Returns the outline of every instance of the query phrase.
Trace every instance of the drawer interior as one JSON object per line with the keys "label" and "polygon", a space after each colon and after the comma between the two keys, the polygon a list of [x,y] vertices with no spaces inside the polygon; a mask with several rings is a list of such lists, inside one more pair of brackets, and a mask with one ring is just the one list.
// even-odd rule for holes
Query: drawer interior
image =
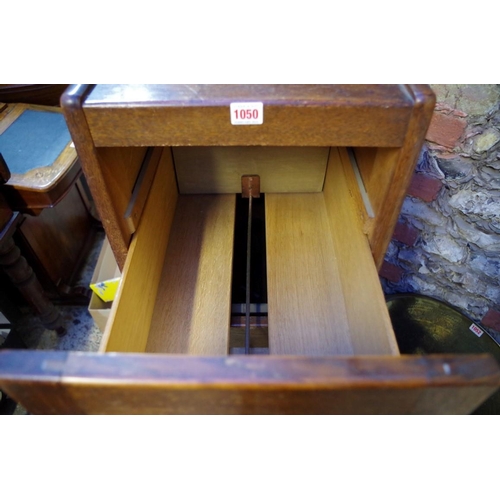
{"label": "drawer interior", "polygon": [[[266,154],[266,148],[232,148],[178,148],[164,148],[138,228],[132,239],[121,283],[101,346],[103,352],[141,352],[213,356],[228,355],[239,350],[231,349],[231,324],[233,273],[235,238],[237,183],[242,174],[260,175],[264,191],[266,280],[267,287],[266,320],[264,348],[254,352],[276,355],[398,355],[397,346],[363,224],[352,166],[347,150],[334,148],[297,148],[291,152],[274,148],[265,168],[254,170]],[[213,165],[200,160],[200,149],[202,157],[223,158],[223,164],[227,164],[227,154],[243,167],[214,170]]]}

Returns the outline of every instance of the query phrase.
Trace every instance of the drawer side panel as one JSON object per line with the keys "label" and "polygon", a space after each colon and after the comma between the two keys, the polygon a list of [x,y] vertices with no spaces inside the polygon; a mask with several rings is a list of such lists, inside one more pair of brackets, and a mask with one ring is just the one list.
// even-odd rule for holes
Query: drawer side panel
{"label": "drawer side panel", "polygon": [[121,282],[110,315],[101,346],[101,351],[144,352],[148,337],[154,305],[166,249],[169,241],[170,231],[178,195],[171,153],[167,147],[163,152],[139,226],[130,246]]}
{"label": "drawer side panel", "polygon": [[368,240],[362,229],[362,214],[354,195],[357,186],[346,149],[332,148],[324,188],[325,199],[335,253],[339,262],[340,277],[354,353],[361,355],[400,354],[397,344]]}

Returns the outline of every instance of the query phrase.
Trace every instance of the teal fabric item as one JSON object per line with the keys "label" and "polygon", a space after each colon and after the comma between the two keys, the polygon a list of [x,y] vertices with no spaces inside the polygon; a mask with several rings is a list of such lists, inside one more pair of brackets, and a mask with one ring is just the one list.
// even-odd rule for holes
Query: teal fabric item
{"label": "teal fabric item", "polygon": [[44,111],[26,110],[0,136],[0,150],[11,173],[24,174],[33,169],[52,165],[71,139],[64,117],[61,113]]}

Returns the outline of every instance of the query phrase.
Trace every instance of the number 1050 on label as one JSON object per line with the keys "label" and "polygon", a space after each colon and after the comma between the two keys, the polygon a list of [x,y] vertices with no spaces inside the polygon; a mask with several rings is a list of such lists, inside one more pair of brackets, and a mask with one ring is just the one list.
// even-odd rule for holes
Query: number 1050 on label
{"label": "number 1050 on label", "polygon": [[259,102],[253,103],[230,103],[230,109],[231,125],[259,125],[263,124],[263,103]]}

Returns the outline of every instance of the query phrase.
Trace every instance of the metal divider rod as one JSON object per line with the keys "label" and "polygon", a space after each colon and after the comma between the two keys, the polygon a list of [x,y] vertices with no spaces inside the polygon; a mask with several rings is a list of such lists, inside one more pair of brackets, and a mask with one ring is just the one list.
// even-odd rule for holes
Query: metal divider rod
{"label": "metal divider rod", "polygon": [[245,318],[245,354],[249,354],[250,350],[250,288],[251,266],[251,240],[252,218],[252,195],[250,191],[248,210],[247,240],[246,269],[246,295]]}

